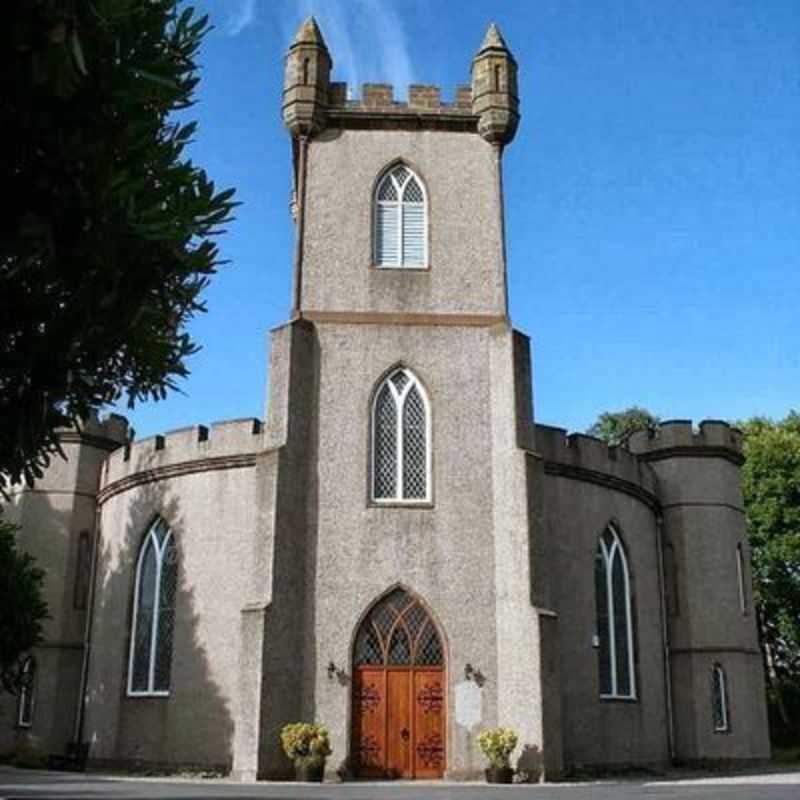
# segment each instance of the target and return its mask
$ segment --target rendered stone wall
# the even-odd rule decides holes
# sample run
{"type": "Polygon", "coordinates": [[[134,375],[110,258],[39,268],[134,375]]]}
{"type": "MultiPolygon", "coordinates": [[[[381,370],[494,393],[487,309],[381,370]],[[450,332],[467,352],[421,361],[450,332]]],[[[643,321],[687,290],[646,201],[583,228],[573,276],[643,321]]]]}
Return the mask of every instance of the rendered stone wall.
{"type": "Polygon", "coordinates": [[[256,520],[255,453],[262,447],[261,427],[252,420],[216,424],[209,430],[193,428],[141,441],[109,458],[101,496],[101,527],[91,663],[85,734],[92,747],[90,757],[97,762],[230,766],[232,761],[238,681],[240,615],[247,598],[249,571],[256,520]],[[127,684],[135,571],[141,541],[157,514],[169,524],[178,546],[178,586],[170,696],[166,697],[128,697],[127,684]]]}
{"type": "Polygon", "coordinates": [[[561,718],[565,767],[665,763],[669,758],[658,560],[656,517],[652,503],[655,483],[649,469],[623,450],[610,454],[606,443],[583,436],[566,438],[563,430],[536,426],[536,444],[544,462],[543,512],[549,572],[554,576],[549,587],[554,609],[558,616],[560,654],[561,718]],[[613,521],[623,541],[631,576],[637,695],[636,701],[613,701],[600,699],[597,649],[592,645],[596,629],[596,607],[594,581],[595,555],[599,539],[607,524],[613,521]]]}
{"type": "Polygon", "coordinates": [[[664,538],[675,566],[669,622],[676,729],[676,756],[682,760],[769,758],[769,746],[762,660],[758,645],[739,466],[741,462],[741,433],[723,422],[705,421],[695,430],[689,421],[664,422],[653,435],[637,434],[631,441],[631,448],[649,462],[657,476],[664,517],[664,538]],[[711,714],[711,671],[716,662],[722,665],[727,675],[730,710],[730,731],[715,732],[711,714]],[[742,544],[744,560],[745,608],[740,603],[737,546],[742,544]]]}
{"type": "Polygon", "coordinates": [[[44,595],[51,616],[44,622],[43,643],[32,651],[36,661],[33,720],[30,728],[16,728],[17,699],[3,695],[0,708],[0,753],[21,750],[43,757],[53,753],[62,754],[68,742],[72,741],[78,700],[86,613],[84,604],[76,600],[76,581],[88,582],[88,562],[79,563],[79,543],[83,533],[90,549],[95,527],[95,502],[101,465],[108,452],[124,440],[127,425],[122,418],[112,417],[102,423],[95,418],[85,421],[81,431],[63,430],[59,436],[66,459],[55,455],[43,477],[31,488],[17,487],[5,512],[5,517],[21,526],[17,547],[35,557],[37,566],[45,572],[44,595]]]}
{"type": "Polygon", "coordinates": [[[429,130],[416,131],[354,130],[328,129],[310,142],[309,153],[302,307],[305,312],[365,312],[483,314],[505,315],[504,276],[495,150],[478,136],[470,133],[429,130]],[[403,159],[420,174],[429,195],[429,270],[376,269],[372,257],[372,192],[383,170],[397,159],[403,159]]]}

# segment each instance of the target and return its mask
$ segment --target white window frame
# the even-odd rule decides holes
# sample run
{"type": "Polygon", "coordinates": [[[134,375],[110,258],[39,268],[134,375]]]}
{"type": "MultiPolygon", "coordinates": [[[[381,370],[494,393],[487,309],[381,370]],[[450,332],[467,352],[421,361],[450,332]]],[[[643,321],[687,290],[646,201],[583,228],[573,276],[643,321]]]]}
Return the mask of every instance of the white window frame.
{"type": "Polygon", "coordinates": [[[432,446],[432,419],[431,408],[428,396],[422,383],[410,369],[399,367],[392,370],[379,382],[374,390],[371,411],[371,433],[370,498],[374,504],[405,504],[409,505],[430,504],[432,496],[432,446]],[[426,491],[424,498],[403,498],[403,407],[407,396],[412,386],[416,387],[422,399],[425,415],[425,427],[426,455],[425,463],[426,491]],[[396,417],[396,430],[395,497],[375,497],[375,469],[377,425],[376,420],[377,402],[384,385],[388,385],[395,403],[396,417]],[[408,381],[402,392],[399,393],[391,378],[398,373],[403,373],[408,381]]]}
{"type": "MultiPolygon", "coordinates": [[[[618,532],[613,524],[608,524],[599,538],[599,548],[603,557],[606,586],[608,641],[610,660],[611,693],[600,693],[601,699],[612,700],[637,700],[635,664],[633,622],[629,569],[625,552],[618,532]],[[628,665],[630,680],[630,691],[626,694],[618,691],[618,680],[615,621],[615,604],[613,592],[613,566],[616,555],[620,557],[623,569],[625,596],[625,611],[628,665]],[[613,539],[610,549],[606,548],[604,537],[605,531],[610,531],[613,539]]],[[[596,635],[601,636],[599,629],[596,635]]]]}
{"type": "Polygon", "coordinates": [[[161,577],[164,555],[173,535],[165,521],[159,517],[151,525],[141,544],[136,568],[129,654],[127,689],[127,695],[131,697],[169,697],[170,690],[154,690],[156,654],[160,611],[161,577]],[[137,626],[139,610],[139,594],[141,579],[141,572],[144,555],[147,551],[149,542],[153,543],[156,556],[156,568],[153,619],[150,635],[150,645],[148,659],[148,688],[144,690],[133,689],[134,665],[137,626]],[[162,525],[167,531],[162,544],[158,540],[158,530],[162,525]]]}
{"type": "Polygon", "coordinates": [[[404,162],[396,162],[384,170],[375,186],[373,201],[372,239],[373,243],[373,264],[380,269],[412,269],[425,270],[429,268],[429,249],[428,245],[429,233],[428,197],[425,183],[417,173],[404,162]],[[421,263],[405,263],[403,259],[404,226],[403,201],[404,190],[413,176],[421,190],[423,198],[422,204],[423,210],[423,257],[421,263]],[[396,263],[379,261],[378,244],[378,209],[380,205],[387,206],[395,206],[397,215],[398,250],[396,263]],[[378,199],[380,190],[387,179],[392,181],[398,196],[398,201],[382,201],[378,199]],[[409,173],[401,187],[392,175],[393,171],[400,166],[404,167],[409,173]]]}
{"type": "Polygon", "coordinates": [[[712,666],[712,721],[714,725],[714,731],[717,733],[726,733],[730,731],[730,722],[728,704],[728,697],[727,676],[725,671],[721,664],[717,663],[712,666]],[[720,695],[721,724],[717,724],[716,720],[713,719],[716,702],[715,696],[718,691],[720,695]]]}
{"type": "Polygon", "coordinates": [[[29,655],[25,660],[22,670],[22,676],[33,675],[22,683],[18,699],[16,722],[18,728],[32,728],[36,697],[35,692],[35,686],[37,666],[35,658],[29,655]],[[25,707],[29,707],[29,715],[25,716],[25,707]]]}

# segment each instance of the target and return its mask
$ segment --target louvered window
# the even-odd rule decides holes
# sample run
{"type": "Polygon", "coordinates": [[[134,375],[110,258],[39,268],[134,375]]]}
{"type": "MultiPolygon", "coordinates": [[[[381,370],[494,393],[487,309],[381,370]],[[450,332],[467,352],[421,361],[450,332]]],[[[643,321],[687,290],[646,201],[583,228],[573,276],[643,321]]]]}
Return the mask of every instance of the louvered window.
{"type": "Polygon", "coordinates": [[[423,268],[427,266],[427,206],[425,192],[422,182],[409,168],[402,164],[396,166],[386,173],[377,186],[375,202],[375,263],[380,267],[400,267],[423,268]]]}
{"type": "Polygon", "coordinates": [[[609,525],[600,538],[595,558],[596,617],[600,695],[609,699],[635,699],[634,643],[629,571],[622,543],[614,527],[609,525]]]}
{"type": "Polygon", "coordinates": [[[172,656],[175,620],[175,602],[177,590],[177,549],[174,537],[165,522],[159,518],[153,523],[143,541],[138,558],[134,594],[134,612],[131,637],[128,689],[129,695],[167,695],[170,689],[172,656]]]}
{"type": "Polygon", "coordinates": [[[720,664],[715,664],[712,669],[711,677],[712,681],[712,713],[714,728],[714,732],[723,733],[730,731],[730,724],[728,703],[727,680],[725,671],[720,664]]]}
{"type": "Polygon", "coordinates": [[[410,371],[400,368],[391,373],[377,389],[373,409],[373,425],[372,496],[375,501],[425,502],[430,498],[430,432],[428,402],[421,385],[410,371]]]}

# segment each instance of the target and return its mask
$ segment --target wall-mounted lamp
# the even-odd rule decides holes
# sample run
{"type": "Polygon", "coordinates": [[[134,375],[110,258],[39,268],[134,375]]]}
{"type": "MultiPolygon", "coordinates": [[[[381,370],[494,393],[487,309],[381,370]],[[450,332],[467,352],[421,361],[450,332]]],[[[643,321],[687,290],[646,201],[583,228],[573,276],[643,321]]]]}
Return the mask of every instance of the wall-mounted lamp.
{"type": "Polygon", "coordinates": [[[327,668],[327,675],[329,680],[333,680],[338,671],[337,667],[333,661],[329,661],[327,668]]]}
{"type": "Polygon", "coordinates": [[[468,681],[473,681],[480,688],[484,685],[486,678],[480,670],[473,667],[472,663],[467,663],[465,666],[465,679],[468,681]]]}

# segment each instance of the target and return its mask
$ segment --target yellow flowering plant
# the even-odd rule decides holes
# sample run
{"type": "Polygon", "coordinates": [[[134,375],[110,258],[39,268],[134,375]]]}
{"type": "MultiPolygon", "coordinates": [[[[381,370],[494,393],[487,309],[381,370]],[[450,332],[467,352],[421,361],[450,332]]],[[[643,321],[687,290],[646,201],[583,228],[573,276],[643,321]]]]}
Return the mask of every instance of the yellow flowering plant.
{"type": "Polygon", "coordinates": [[[285,725],[280,735],[284,751],[290,760],[297,766],[314,766],[322,764],[332,751],[330,744],[328,731],[323,725],[312,723],[294,723],[285,725]]]}
{"type": "Polygon", "coordinates": [[[478,737],[478,743],[482,753],[487,759],[491,767],[510,767],[510,757],[518,742],[518,736],[514,729],[499,727],[484,731],[478,737]]]}

